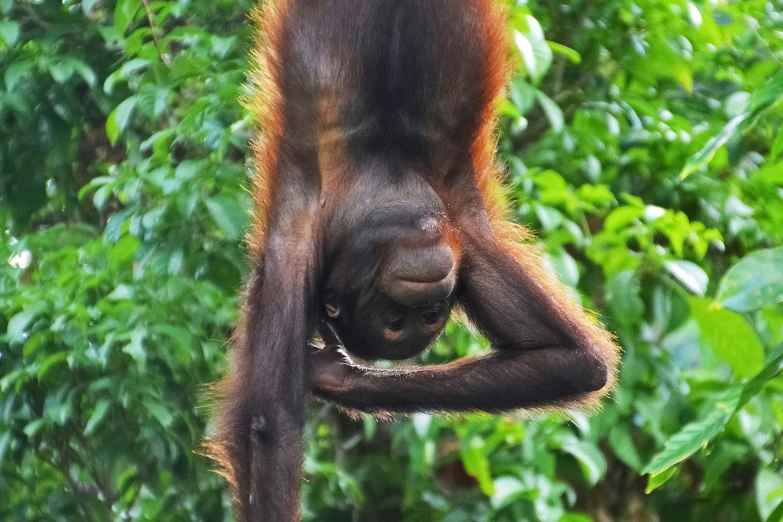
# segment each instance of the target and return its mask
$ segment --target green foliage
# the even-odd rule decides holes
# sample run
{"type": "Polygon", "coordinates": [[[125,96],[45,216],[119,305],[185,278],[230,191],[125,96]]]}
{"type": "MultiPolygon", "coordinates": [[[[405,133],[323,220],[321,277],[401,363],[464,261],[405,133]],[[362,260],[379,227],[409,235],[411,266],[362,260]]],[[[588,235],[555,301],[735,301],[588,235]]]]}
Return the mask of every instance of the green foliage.
{"type": "MultiPolygon", "coordinates": [[[[587,307],[598,310],[624,349],[619,388],[595,415],[415,416],[393,422],[348,419],[329,405],[314,403],[306,429],[304,520],[514,521],[667,520],[783,521],[783,236],[783,39],[783,2],[773,1],[579,0],[565,3],[532,1],[507,3],[515,73],[500,109],[499,158],[506,167],[513,217],[537,230],[551,266],[587,307]]],[[[208,433],[206,386],[220,377],[246,263],[241,238],[248,221],[253,123],[239,102],[246,93],[251,1],[0,0],[0,367],[0,518],[4,520],[231,520],[226,485],[198,450],[208,433]]],[[[420,362],[439,363],[486,349],[486,342],[470,329],[449,324],[446,334],[420,362]]]]}

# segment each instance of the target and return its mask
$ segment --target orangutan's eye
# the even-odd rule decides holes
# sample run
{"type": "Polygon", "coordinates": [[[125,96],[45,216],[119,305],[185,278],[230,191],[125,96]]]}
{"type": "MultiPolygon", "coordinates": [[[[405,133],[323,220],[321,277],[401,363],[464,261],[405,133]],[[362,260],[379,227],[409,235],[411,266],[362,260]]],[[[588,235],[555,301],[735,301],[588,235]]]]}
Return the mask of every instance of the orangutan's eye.
{"type": "Polygon", "coordinates": [[[392,331],[397,332],[402,330],[404,326],[405,318],[403,315],[392,320],[387,323],[387,327],[392,331]]]}
{"type": "Polygon", "coordinates": [[[439,320],[440,314],[439,309],[434,309],[423,312],[421,315],[422,319],[425,325],[434,325],[439,320]]]}

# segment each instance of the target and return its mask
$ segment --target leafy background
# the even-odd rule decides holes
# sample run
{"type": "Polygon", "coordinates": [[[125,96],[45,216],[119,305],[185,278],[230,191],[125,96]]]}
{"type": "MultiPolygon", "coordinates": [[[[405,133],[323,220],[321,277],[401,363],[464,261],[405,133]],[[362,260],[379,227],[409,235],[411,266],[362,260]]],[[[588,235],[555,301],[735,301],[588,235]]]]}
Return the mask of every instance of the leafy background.
{"type": "MultiPolygon", "coordinates": [[[[501,108],[499,158],[505,165],[514,218],[536,229],[553,268],[588,307],[599,311],[624,348],[620,386],[598,415],[418,416],[389,423],[347,419],[329,405],[313,404],[307,428],[303,502],[306,521],[545,521],[578,522],[684,520],[779,522],[783,517],[783,378],[777,375],[783,359],[783,111],[783,2],[779,0],[534,0],[507,5],[517,70],[501,108]]],[[[248,219],[249,142],[255,126],[238,101],[245,95],[250,44],[249,0],[0,0],[0,367],[0,519],[12,521],[107,520],[231,520],[226,485],[197,450],[209,428],[203,387],[223,373],[227,340],[236,316],[236,296],[247,269],[241,238],[248,219]]],[[[486,343],[465,327],[453,326],[422,362],[437,363],[485,349],[486,343]]]]}

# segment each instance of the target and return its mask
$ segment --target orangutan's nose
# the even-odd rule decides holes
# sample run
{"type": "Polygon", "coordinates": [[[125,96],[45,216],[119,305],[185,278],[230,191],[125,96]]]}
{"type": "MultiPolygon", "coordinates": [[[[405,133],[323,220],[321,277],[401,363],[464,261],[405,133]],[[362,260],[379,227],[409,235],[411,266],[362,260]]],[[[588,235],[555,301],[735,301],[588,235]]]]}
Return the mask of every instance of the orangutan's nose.
{"type": "Polygon", "coordinates": [[[394,300],[406,306],[418,306],[429,303],[440,301],[448,297],[453,290],[456,280],[455,258],[452,249],[446,244],[441,241],[430,246],[420,246],[404,247],[397,250],[386,266],[385,275],[381,284],[381,290],[394,300]]]}

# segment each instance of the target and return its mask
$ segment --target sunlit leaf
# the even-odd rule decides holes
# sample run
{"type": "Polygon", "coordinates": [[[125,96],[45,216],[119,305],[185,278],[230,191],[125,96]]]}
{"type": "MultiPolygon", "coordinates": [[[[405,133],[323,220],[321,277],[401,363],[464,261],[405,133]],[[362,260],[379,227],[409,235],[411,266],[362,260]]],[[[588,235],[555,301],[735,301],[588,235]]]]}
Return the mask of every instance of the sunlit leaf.
{"type": "Polygon", "coordinates": [[[783,150],[783,127],[781,127],[777,134],[775,139],[771,147],[770,154],[770,160],[774,161],[778,158],[783,150]]]}
{"type": "Polygon", "coordinates": [[[773,249],[767,249],[754,252],[739,261],[736,265],[732,266],[722,279],[716,298],[727,308],[739,312],[750,312],[783,301],[783,246],[773,249]]]}
{"type": "Polygon", "coordinates": [[[554,53],[560,54],[568,58],[572,63],[576,64],[580,64],[582,60],[581,55],[575,50],[571,48],[556,42],[551,41],[547,41],[547,44],[554,53]]]}
{"type": "Polygon", "coordinates": [[[688,261],[678,260],[669,260],[664,263],[665,268],[687,288],[696,295],[701,296],[705,294],[709,280],[707,274],[697,265],[688,261]]]}
{"type": "Polygon", "coordinates": [[[494,493],[491,498],[492,506],[496,509],[501,509],[513,502],[518,495],[526,491],[524,484],[516,478],[511,476],[501,476],[494,480],[494,493]]]}
{"type": "Polygon", "coordinates": [[[740,407],[747,403],[763,389],[766,384],[777,376],[783,369],[783,343],[772,351],[765,361],[764,367],[754,378],[747,382],[743,388],[742,396],[740,407]]]}
{"type": "Polygon", "coordinates": [[[738,377],[749,377],[760,371],[763,366],[764,356],[764,350],[761,342],[751,326],[741,315],[724,308],[718,303],[708,299],[690,297],[689,301],[693,315],[699,327],[702,338],[706,344],[712,348],[717,357],[730,366],[738,377]]]}

